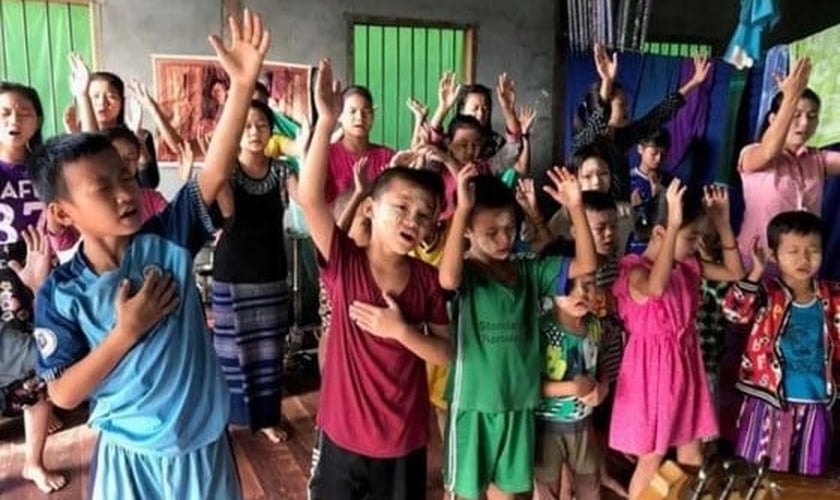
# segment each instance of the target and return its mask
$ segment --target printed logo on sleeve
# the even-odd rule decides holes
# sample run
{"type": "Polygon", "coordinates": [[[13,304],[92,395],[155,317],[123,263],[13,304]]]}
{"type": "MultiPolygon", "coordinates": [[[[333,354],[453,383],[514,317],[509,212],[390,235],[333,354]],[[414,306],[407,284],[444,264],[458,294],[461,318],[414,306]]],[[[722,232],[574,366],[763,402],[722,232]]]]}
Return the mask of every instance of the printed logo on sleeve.
{"type": "Polygon", "coordinates": [[[57,347],[57,336],[52,330],[45,328],[35,328],[33,334],[39,350],[43,358],[47,358],[53,354],[57,347]]]}

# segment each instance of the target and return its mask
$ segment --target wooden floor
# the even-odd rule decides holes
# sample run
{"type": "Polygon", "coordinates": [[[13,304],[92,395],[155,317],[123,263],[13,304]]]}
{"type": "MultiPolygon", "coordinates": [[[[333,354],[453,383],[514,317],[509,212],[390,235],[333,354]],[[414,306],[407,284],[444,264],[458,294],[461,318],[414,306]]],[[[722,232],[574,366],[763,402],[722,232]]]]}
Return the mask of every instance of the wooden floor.
{"type": "MultiPolygon", "coordinates": [[[[233,444],[245,500],[281,499],[286,500],[302,500],[306,498],[306,486],[309,473],[311,448],[314,441],[314,418],[316,411],[318,394],[312,382],[306,383],[294,382],[282,404],[283,414],[288,423],[289,440],[285,444],[275,445],[259,435],[254,436],[247,430],[232,430],[233,444]]],[[[64,490],[45,496],[30,483],[19,477],[24,455],[22,422],[18,420],[4,423],[0,428],[0,497],[4,500],[27,500],[43,498],[53,500],[75,500],[88,498],[88,469],[96,434],[83,423],[87,412],[81,410],[62,415],[65,429],[49,437],[45,454],[47,466],[65,473],[69,481],[64,490]]],[[[436,438],[430,447],[429,484],[427,499],[438,499],[442,497],[440,470],[440,442],[436,438]]]]}

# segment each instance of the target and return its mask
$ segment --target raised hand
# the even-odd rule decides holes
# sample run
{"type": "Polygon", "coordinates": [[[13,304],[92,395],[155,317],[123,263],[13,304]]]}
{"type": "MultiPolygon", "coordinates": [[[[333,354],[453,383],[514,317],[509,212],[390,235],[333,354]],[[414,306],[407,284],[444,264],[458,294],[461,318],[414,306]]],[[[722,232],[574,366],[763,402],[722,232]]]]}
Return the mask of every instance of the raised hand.
{"type": "Polygon", "coordinates": [[[71,91],[74,97],[87,97],[91,76],[90,70],[82,58],[77,53],[71,53],[69,56],[69,62],[71,71],[70,76],[70,85],[71,91]]]}
{"type": "Polygon", "coordinates": [[[798,98],[807,87],[811,71],[811,63],[809,58],[800,58],[795,63],[792,70],[783,78],[779,75],[774,75],[779,89],[785,97],[798,98]]]}
{"type": "Polygon", "coordinates": [[[670,183],[666,192],[666,196],[668,212],[668,217],[667,221],[668,227],[677,230],[681,227],[683,220],[683,199],[687,188],[679,179],[675,178],[670,183]]]}
{"type": "Polygon", "coordinates": [[[154,102],[154,99],[148,87],[136,79],[132,79],[129,83],[128,87],[131,95],[146,107],[151,107],[154,102]]]}
{"type": "Polygon", "coordinates": [[[704,56],[694,56],[693,61],[694,70],[691,81],[694,85],[700,85],[707,79],[712,65],[708,57],[704,56]]]}
{"type": "Polygon", "coordinates": [[[230,78],[232,85],[237,84],[245,86],[252,86],[256,80],[261,69],[263,61],[270,45],[270,34],[268,30],[263,28],[262,20],[260,16],[253,13],[248,9],[244,9],[241,22],[232,16],[228,18],[231,37],[230,44],[226,47],[217,35],[210,35],[209,41],[216,53],[223,68],[230,78]]]}
{"type": "Polygon", "coordinates": [[[153,328],[158,322],[177,309],[179,304],[178,289],[178,284],[169,274],[163,275],[158,269],[150,269],[145,272],[143,282],[139,290],[134,295],[130,294],[131,284],[128,279],[123,280],[118,289],[115,300],[116,325],[118,330],[135,342],[141,338],[153,328]]]}
{"type": "Polygon", "coordinates": [[[188,180],[191,176],[194,163],[194,152],[189,141],[185,140],[178,144],[178,152],[179,171],[184,179],[184,180],[188,180]]]}
{"type": "Polygon", "coordinates": [[[593,48],[593,57],[596,69],[597,72],[601,80],[615,81],[617,73],[618,64],[617,57],[617,53],[613,52],[611,58],[602,44],[596,44],[593,48]]]}
{"type": "Polygon", "coordinates": [[[313,90],[316,109],[320,118],[325,120],[326,123],[334,124],[341,112],[342,104],[341,87],[339,82],[333,78],[331,63],[329,59],[322,59],[319,64],[318,70],[315,81],[315,86],[313,90]]]}
{"type": "Polygon", "coordinates": [[[365,193],[369,189],[370,185],[366,175],[366,167],[368,163],[368,157],[364,156],[355,162],[352,168],[353,170],[354,187],[355,193],[365,193]]]}
{"type": "Polygon", "coordinates": [[[542,188],[548,194],[556,201],[568,209],[576,208],[582,204],[582,192],[577,178],[573,175],[564,167],[555,166],[547,171],[550,182],[542,188]]]}
{"type": "Polygon", "coordinates": [[[751,252],[752,268],[749,273],[749,279],[752,281],[759,281],[763,275],[769,260],[769,256],[767,250],[760,244],[760,238],[756,236],[752,241],[751,252]]]}
{"type": "Polygon", "coordinates": [[[518,180],[515,193],[516,201],[526,213],[532,213],[536,211],[537,207],[537,200],[534,186],[534,182],[532,178],[524,178],[518,180]]]}
{"type": "Polygon", "coordinates": [[[125,110],[124,117],[127,128],[135,133],[139,137],[142,129],[143,117],[143,108],[138,99],[132,96],[125,99],[125,110]]]}
{"type": "Polygon", "coordinates": [[[64,128],[66,133],[75,133],[80,131],[80,127],[75,104],[70,103],[65,109],[63,116],[63,122],[64,128]]]}
{"type": "Polygon", "coordinates": [[[29,288],[33,293],[37,293],[42,284],[46,281],[53,264],[54,254],[46,234],[44,228],[28,226],[22,233],[26,248],[26,258],[24,266],[15,261],[9,261],[9,266],[18,276],[21,282],[29,288]]]}
{"type": "Polygon", "coordinates": [[[531,106],[523,106],[522,108],[521,106],[517,115],[517,119],[519,123],[522,134],[529,134],[532,126],[537,116],[537,112],[535,108],[531,106]]]}
{"type": "Polygon", "coordinates": [[[380,307],[367,303],[356,301],[351,304],[349,310],[350,319],[360,328],[371,334],[381,338],[393,338],[397,339],[405,324],[399,308],[397,304],[389,294],[383,294],[383,298],[386,303],[386,307],[380,307]]]}
{"type": "Polygon", "coordinates": [[[475,186],[471,184],[471,180],[478,175],[478,171],[474,164],[468,164],[461,169],[457,174],[456,179],[457,183],[456,208],[464,210],[471,210],[474,205],[475,197],[474,190],[475,186]]]}
{"type": "Polygon", "coordinates": [[[438,92],[439,106],[449,110],[454,106],[461,89],[461,85],[456,83],[456,77],[454,72],[445,72],[441,77],[439,84],[438,92]]]}
{"type": "Polygon", "coordinates": [[[515,83],[506,72],[499,75],[496,90],[498,100],[503,110],[508,110],[512,112],[515,110],[516,95],[515,90],[515,83]]]}
{"type": "Polygon", "coordinates": [[[718,185],[710,185],[704,187],[704,196],[703,200],[706,211],[713,223],[717,224],[724,223],[728,224],[730,219],[730,207],[728,191],[726,187],[718,185]]]}
{"type": "Polygon", "coordinates": [[[426,105],[414,97],[409,97],[406,104],[411,111],[416,120],[422,121],[427,117],[429,109],[426,105]]]}

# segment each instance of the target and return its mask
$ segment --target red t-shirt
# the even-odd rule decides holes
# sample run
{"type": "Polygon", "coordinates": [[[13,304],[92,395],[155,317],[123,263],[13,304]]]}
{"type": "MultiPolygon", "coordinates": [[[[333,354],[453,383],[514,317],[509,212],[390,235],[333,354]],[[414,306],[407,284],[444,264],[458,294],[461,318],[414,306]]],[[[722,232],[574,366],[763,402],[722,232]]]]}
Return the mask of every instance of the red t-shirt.
{"type": "MultiPolygon", "coordinates": [[[[337,445],[354,453],[375,458],[395,458],[404,456],[426,445],[428,437],[429,399],[424,361],[394,340],[380,338],[360,329],[349,318],[349,305],[356,300],[385,307],[381,292],[372,276],[365,250],[359,247],[343,232],[336,228],[331,245],[329,263],[319,259],[321,275],[328,293],[332,312],[318,414],[318,425],[337,445]]],[[[432,266],[411,258],[411,276],[405,289],[395,299],[405,320],[410,324],[449,324],[443,291],[439,286],[437,272],[432,266]]]]}
{"type": "Polygon", "coordinates": [[[340,140],[330,145],[329,152],[329,173],[325,187],[325,198],[327,203],[331,203],[344,192],[353,187],[353,165],[362,157],[367,156],[366,175],[368,180],[372,180],[387,167],[394,154],[393,150],[384,146],[371,144],[367,152],[360,155],[351,152],[344,147],[340,140]]]}

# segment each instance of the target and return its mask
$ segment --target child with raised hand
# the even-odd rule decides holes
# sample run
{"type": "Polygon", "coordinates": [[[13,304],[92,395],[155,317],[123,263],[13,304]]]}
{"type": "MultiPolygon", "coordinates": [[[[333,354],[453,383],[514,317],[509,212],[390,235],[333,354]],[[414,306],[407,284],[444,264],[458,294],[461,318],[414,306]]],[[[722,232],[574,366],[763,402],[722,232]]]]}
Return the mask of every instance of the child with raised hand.
{"type": "Polygon", "coordinates": [[[728,290],[724,300],[724,312],[727,320],[744,325],[752,324],[741,363],[737,387],[745,396],[738,422],[736,454],[754,463],[768,457],[771,469],[809,475],[824,474],[830,456],[833,439],[831,405],[837,398],[837,388],[840,383],[840,327],[836,320],[840,312],[840,285],[817,277],[821,265],[824,231],[823,222],[816,216],[804,210],[779,213],[769,223],[766,237],[771,251],[768,256],[754,237],[752,256],[753,267],[746,278],[728,290]],[[761,281],[769,257],[777,264],[779,276],[761,281]]]}
{"type": "MultiPolygon", "coordinates": [[[[445,136],[442,125],[447,114],[454,106],[456,115],[466,115],[474,117],[482,127],[482,143],[479,158],[488,161],[493,173],[500,173],[510,166],[515,164],[521,150],[521,131],[516,112],[516,98],[514,81],[505,73],[499,75],[496,90],[496,95],[503,113],[506,130],[504,137],[492,130],[492,102],[491,89],[483,85],[473,84],[463,86],[456,84],[455,73],[447,72],[441,76],[438,93],[438,105],[429,123],[429,139],[432,144],[440,144],[445,136]]],[[[519,172],[524,176],[528,172],[519,172]]]]}
{"type": "Polygon", "coordinates": [[[718,186],[705,187],[703,197],[710,221],[719,233],[724,253],[723,264],[700,261],[697,257],[697,246],[704,220],[699,194],[686,199],[686,188],[675,178],[661,199],[650,242],[644,254],[628,254],[619,263],[620,273],[612,288],[618,304],[618,310],[628,336],[618,378],[609,437],[609,447],[639,457],[629,488],[630,498],[637,498],[652,479],[669,449],[676,446],[678,462],[698,466],[702,463],[701,440],[717,435],[718,427],[705,375],[695,323],[701,278],[723,281],[736,281],[744,276],[729,218],[728,190],[718,186]]]}
{"type": "Polygon", "coordinates": [[[33,88],[12,82],[0,82],[0,180],[5,187],[0,196],[0,287],[3,291],[0,310],[0,354],[0,413],[14,415],[18,406],[24,411],[25,459],[22,475],[33,482],[45,493],[59,489],[66,483],[64,477],[45,468],[43,460],[43,452],[47,434],[61,426],[57,419],[49,430],[53,406],[46,400],[43,383],[35,376],[36,347],[32,337],[33,287],[15,273],[20,269],[18,262],[30,261],[30,253],[40,248],[38,244],[29,244],[33,226],[42,226],[38,219],[42,216],[43,205],[34,192],[27,165],[31,162],[31,152],[42,145],[41,131],[44,115],[39,96],[33,88]]]}
{"type": "Polygon", "coordinates": [[[558,481],[562,467],[569,467],[573,479],[575,496],[579,499],[599,498],[599,473],[602,461],[602,452],[592,427],[593,409],[601,404],[606,393],[601,389],[599,381],[599,354],[602,337],[599,319],[592,313],[596,292],[595,273],[588,273],[568,281],[562,296],[555,297],[551,310],[541,318],[541,340],[543,356],[542,385],[542,398],[536,413],[538,419],[536,476],[538,500],[558,498],[560,491],[558,481]]]}
{"type": "Polygon", "coordinates": [[[92,468],[91,496],[95,499],[128,498],[242,498],[226,429],[230,397],[206,329],[201,301],[193,277],[193,258],[213,231],[207,204],[213,203],[228,180],[256,78],[270,43],[260,17],[245,10],[241,22],[230,19],[231,44],[226,47],[215,35],[209,39],[231,81],[231,92],[220,121],[220,132],[213,137],[203,171],[178,193],[165,211],[141,226],[138,208],[138,184],[107,138],[94,134],[61,135],[48,141],[32,161],[31,170],[36,190],[53,216],[64,225],[73,225],[82,235],[83,243],[73,260],[54,270],[36,298],[36,337],[40,351],[38,372],[47,382],[48,393],[56,405],[70,409],[90,398],[93,402],[89,423],[100,432],[92,468]]]}
{"type": "MultiPolygon", "coordinates": [[[[458,292],[453,314],[459,327],[453,331],[457,348],[449,374],[448,389],[449,414],[445,447],[445,488],[454,494],[466,498],[476,498],[486,490],[488,500],[512,499],[515,494],[532,490],[535,429],[534,414],[540,399],[540,359],[539,310],[542,297],[562,295],[567,277],[594,272],[596,265],[594,246],[587,230],[576,242],[577,258],[510,259],[517,227],[516,204],[513,192],[494,175],[478,175],[474,166],[467,166],[458,173],[458,198],[439,271],[440,282],[444,289],[458,292]],[[464,236],[471,242],[468,257],[464,260],[464,236]]],[[[581,202],[579,185],[567,171],[556,168],[548,172],[553,184],[545,190],[559,202],[566,205],[581,229],[587,225],[581,202]]]]}
{"type": "Polygon", "coordinates": [[[367,246],[361,249],[337,224],[323,189],[329,172],[330,136],[337,121],[342,100],[328,60],[320,63],[314,90],[318,118],[298,187],[298,197],[320,258],[321,276],[327,288],[332,312],[318,415],[319,436],[310,486],[311,498],[344,499],[383,498],[424,499],[429,410],[424,361],[442,365],[449,362],[448,319],[443,292],[440,288],[434,268],[407,255],[427,235],[436,220],[443,196],[443,184],[436,172],[393,166],[378,175],[360,209],[370,220],[370,238],[367,246]]]}

